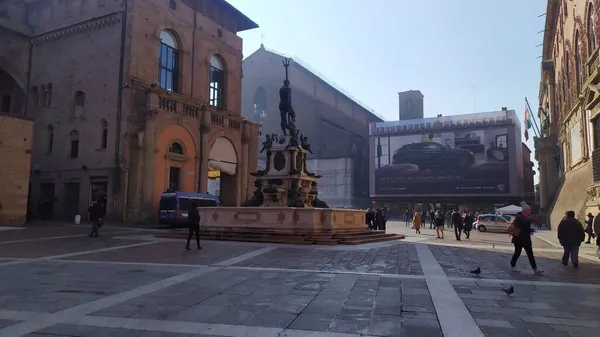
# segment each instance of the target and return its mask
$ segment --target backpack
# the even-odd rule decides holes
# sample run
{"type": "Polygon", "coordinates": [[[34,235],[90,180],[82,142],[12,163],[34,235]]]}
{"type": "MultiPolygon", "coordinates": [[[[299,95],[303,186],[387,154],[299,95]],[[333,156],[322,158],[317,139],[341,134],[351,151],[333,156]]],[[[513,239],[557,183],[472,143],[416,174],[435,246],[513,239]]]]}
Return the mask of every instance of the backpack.
{"type": "Polygon", "coordinates": [[[509,235],[514,236],[512,237],[517,237],[520,235],[521,229],[516,226],[515,222],[516,218],[514,219],[510,225],[509,224],[508,231],[509,235]]]}

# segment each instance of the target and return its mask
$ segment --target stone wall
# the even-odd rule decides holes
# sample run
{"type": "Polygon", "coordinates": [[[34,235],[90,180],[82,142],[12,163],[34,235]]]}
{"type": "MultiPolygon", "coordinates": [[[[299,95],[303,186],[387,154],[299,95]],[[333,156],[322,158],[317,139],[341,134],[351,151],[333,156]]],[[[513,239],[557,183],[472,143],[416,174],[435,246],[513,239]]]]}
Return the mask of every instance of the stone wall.
{"type": "Polygon", "coordinates": [[[0,158],[3,158],[0,162],[0,196],[0,226],[23,226],[26,220],[30,164],[31,154],[30,156],[33,134],[33,121],[27,118],[4,114],[0,114],[0,158]]]}

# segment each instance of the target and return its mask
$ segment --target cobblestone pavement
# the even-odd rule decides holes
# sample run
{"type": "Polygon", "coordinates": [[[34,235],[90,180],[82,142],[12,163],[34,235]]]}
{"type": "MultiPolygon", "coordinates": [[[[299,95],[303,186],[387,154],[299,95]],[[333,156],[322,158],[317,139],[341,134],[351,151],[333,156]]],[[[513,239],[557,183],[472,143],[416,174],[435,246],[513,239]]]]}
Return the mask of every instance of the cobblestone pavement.
{"type": "Polygon", "coordinates": [[[467,243],[441,242],[413,237],[401,241],[348,247],[297,246],[205,241],[201,251],[184,252],[182,240],[154,239],[148,231],[104,227],[100,238],[87,238],[87,228],[63,226],[0,232],[0,336],[86,336],[138,336],[325,337],[396,336],[440,337],[559,336],[582,337],[597,336],[600,328],[600,260],[582,259],[580,270],[559,264],[560,250],[546,241],[535,241],[536,257],[540,266],[547,271],[544,276],[533,276],[525,256],[521,258],[515,272],[508,266],[511,246],[501,243],[502,238],[493,235],[467,243]],[[515,293],[508,297],[501,289],[514,285],[515,293]],[[483,269],[481,275],[475,276],[469,272],[476,267],[483,269]],[[484,241],[499,241],[495,247],[484,241]]]}

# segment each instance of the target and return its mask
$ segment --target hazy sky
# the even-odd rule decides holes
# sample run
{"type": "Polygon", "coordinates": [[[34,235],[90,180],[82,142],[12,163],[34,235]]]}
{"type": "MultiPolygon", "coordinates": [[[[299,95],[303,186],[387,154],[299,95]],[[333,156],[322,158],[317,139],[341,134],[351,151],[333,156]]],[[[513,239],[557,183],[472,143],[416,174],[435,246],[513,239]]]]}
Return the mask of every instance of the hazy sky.
{"type": "MultiPolygon", "coordinates": [[[[450,115],[476,112],[500,110],[503,105],[515,110],[522,121],[525,106],[524,97],[528,98],[533,109],[537,109],[540,78],[541,47],[535,47],[542,42],[545,17],[537,17],[546,10],[546,0],[411,0],[227,0],[257,23],[260,28],[239,34],[244,40],[244,55],[248,56],[258,48],[263,34],[265,46],[288,55],[298,57],[374,110],[388,120],[396,120],[398,116],[398,92],[413,89],[421,90],[425,97],[425,116],[450,115]]],[[[533,150],[532,137],[526,144],[533,150]]]]}

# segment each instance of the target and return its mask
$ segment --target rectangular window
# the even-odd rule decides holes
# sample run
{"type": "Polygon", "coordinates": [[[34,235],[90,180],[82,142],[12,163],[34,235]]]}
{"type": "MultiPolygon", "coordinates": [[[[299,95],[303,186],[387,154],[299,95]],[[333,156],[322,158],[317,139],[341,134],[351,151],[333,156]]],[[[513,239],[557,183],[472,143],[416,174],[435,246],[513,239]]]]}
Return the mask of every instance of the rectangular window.
{"type": "Polygon", "coordinates": [[[159,74],[158,82],[160,87],[168,91],[177,92],[178,88],[177,89],[178,76],[177,78],[178,66],[177,61],[178,55],[177,51],[173,48],[161,42],[160,47],[159,74]]]}
{"type": "Polygon", "coordinates": [[[575,164],[582,156],[582,151],[581,128],[581,122],[577,121],[571,128],[570,133],[570,153],[571,155],[570,160],[571,164],[575,164]]]}
{"type": "Polygon", "coordinates": [[[70,154],[70,158],[76,158],[78,157],[78,153],[79,141],[77,140],[71,140],[70,154]]]}
{"type": "Polygon", "coordinates": [[[179,191],[180,187],[181,172],[181,168],[177,167],[170,167],[169,172],[169,188],[174,191],[179,191]]]}
{"type": "Polygon", "coordinates": [[[502,134],[504,135],[497,135],[496,138],[496,147],[499,148],[508,148],[507,143],[507,134],[502,134]]]}
{"type": "Polygon", "coordinates": [[[108,131],[105,127],[102,131],[101,148],[106,150],[107,146],[108,131]]]}
{"type": "Polygon", "coordinates": [[[48,147],[47,152],[48,154],[52,153],[53,147],[53,141],[54,135],[52,131],[49,135],[48,140],[48,147]]]}

